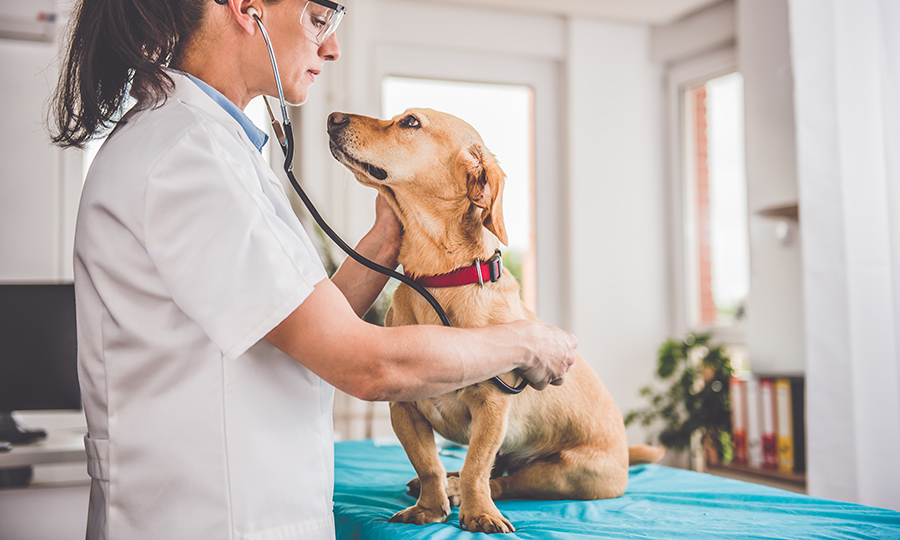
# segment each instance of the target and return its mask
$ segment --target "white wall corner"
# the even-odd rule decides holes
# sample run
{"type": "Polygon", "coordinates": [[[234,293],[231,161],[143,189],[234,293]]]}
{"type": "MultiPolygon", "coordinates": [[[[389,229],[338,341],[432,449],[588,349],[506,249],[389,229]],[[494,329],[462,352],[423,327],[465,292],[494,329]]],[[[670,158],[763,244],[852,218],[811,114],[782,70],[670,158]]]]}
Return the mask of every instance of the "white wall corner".
{"type": "MultiPolygon", "coordinates": [[[[666,204],[663,168],[662,73],[660,65],[650,58],[650,27],[573,18],[568,21],[567,82],[567,151],[565,155],[569,178],[568,207],[570,238],[571,329],[580,339],[579,351],[604,381],[623,413],[644,405],[637,389],[651,382],[655,370],[657,349],[665,339],[669,328],[666,262],[666,204]]],[[[630,443],[643,442],[647,431],[639,426],[628,429],[630,443]]]]}
{"type": "Polygon", "coordinates": [[[735,0],[724,0],[673,23],[651,27],[651,57],[655,62],[670,64],[680,62],[693,57],[719,49],[730,47],[734,45],[736,34],[736,19],[735,0]]]}

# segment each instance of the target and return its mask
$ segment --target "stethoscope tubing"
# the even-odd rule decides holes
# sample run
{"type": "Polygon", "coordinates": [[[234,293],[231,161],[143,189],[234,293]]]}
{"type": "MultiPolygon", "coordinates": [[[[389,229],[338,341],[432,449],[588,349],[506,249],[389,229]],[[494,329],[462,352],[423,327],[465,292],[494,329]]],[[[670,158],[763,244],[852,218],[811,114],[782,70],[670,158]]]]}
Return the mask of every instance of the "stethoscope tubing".
{"type": "MultiPolygon", "coordinates": [[[[452,327],[450,320],[440,304],[429,291],[406,275],[378,264],[364,257],[347,244],[327,223],[317,210],[296,179],[293,170],[294,141],[291,124],[287,114],[283,92],[274,52],[269,37],[261,20],[255,12],[253,16],[263,35],[268,51],[276,80],[283,121],[281,125],[284,133],[284,138],[279,138],[279,142],[285,157],[283,168],[293,188],[313,218],[329,238],[343,251],[357,262],[370,269],[392,278],[396,279],[410,287],[423,297],[433,308],[444,326],[452,327]]],[[[511,394],[518,394],[529,384],[524,378],[518,387],[511,387],[498,377],[494,377],[490,380],[504,392],[511,394]]],[[[274,127],[277,126],[277,121],[268,110],[274,127]]]]}

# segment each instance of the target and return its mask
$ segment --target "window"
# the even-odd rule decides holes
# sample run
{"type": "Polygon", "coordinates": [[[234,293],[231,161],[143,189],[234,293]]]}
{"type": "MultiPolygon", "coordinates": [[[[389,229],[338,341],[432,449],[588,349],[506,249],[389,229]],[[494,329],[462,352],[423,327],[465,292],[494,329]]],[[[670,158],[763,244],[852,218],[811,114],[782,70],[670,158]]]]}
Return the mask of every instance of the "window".
{"type": "Polygon", "coordinates": [[[741,329],[750,284],[747,197],[744,160],[743,85],[740,73],[731,72],[676,84],[681,114],[679,123],[680,151],[680,190],[681,270],[680,318],[686,331],[716,331],[726,342],[743,342],[741,329]]]}
{"type": "Polygon", "coordinates": [[[505,185],[503,204],[504,218],[510,245],[503,248],[504,264],[516,277],[522,287],[523,299],[531,309],[535,309],[534,207],[533,136],[533,93],[530,87],[519,85],[492,84],[398,77],[385,77],[382,82],[382,115],[388,119],[410,108],[430,108],[454,115],[466,121],[478,131],[487,146],[497,158],[507,177],[505,185]]]}

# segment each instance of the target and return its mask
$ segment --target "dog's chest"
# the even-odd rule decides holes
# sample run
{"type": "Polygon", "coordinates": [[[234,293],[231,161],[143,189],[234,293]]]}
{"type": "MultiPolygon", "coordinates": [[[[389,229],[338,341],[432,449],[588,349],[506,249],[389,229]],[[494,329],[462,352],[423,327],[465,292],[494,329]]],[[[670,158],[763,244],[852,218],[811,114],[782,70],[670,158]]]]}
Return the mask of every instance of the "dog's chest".
{"type": "Polygon", "coordinates": [[[417,407],[438,434],[451,441],[464,445],[469,443],[471,414],[467,405],[455,397],[456,392],[416,402],[417,407]]]}
{"type": "Polygon", "coordinates": [[[492,397],[495,402],[493,407],[477,406],[474,411],[471,407],[471,402],[482,402],[483,393],[491,394],[497,391],[491,386],[487,390],[482,386],[491,383],[484,383],[429,399],[417,401],[416,406],[437,433],[446,439],[462,445],[470,444],[472,420],[474,415],[488,415],[478,423],[485,429],[501,429],[505,431],[501,453],[518,452],[530,447],[530,439],[532,435],[527,428],[520,408],[516,407],[514,400],[496,402],[496,396],[492,397]]]}

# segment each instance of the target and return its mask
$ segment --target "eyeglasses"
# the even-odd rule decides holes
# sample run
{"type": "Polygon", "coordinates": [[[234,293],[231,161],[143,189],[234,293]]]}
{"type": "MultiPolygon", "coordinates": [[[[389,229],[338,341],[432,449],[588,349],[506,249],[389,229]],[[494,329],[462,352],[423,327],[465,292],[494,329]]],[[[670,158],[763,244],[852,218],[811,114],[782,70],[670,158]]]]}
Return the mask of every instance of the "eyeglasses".
{"type": "Polygon", "coordinates": [[[301,16],[301,24],[313,37],[316,43],[320,45],[332,35],[346,13],[345,7],[339,4],[326,0],[309,0],[304,7],[301,16]]]}
{"type": "MultiPolygon", "coordinates": [[[[301,16],[301,24],[312,36],[317,45],[320,45],[332,35],[346,13],[346,8],[342,5],[326,0],[308,0],[303,9],[301,16]]],[[[216,3],[223,5],[227,4],[229,0],[215,0],[216,3]]]]}

